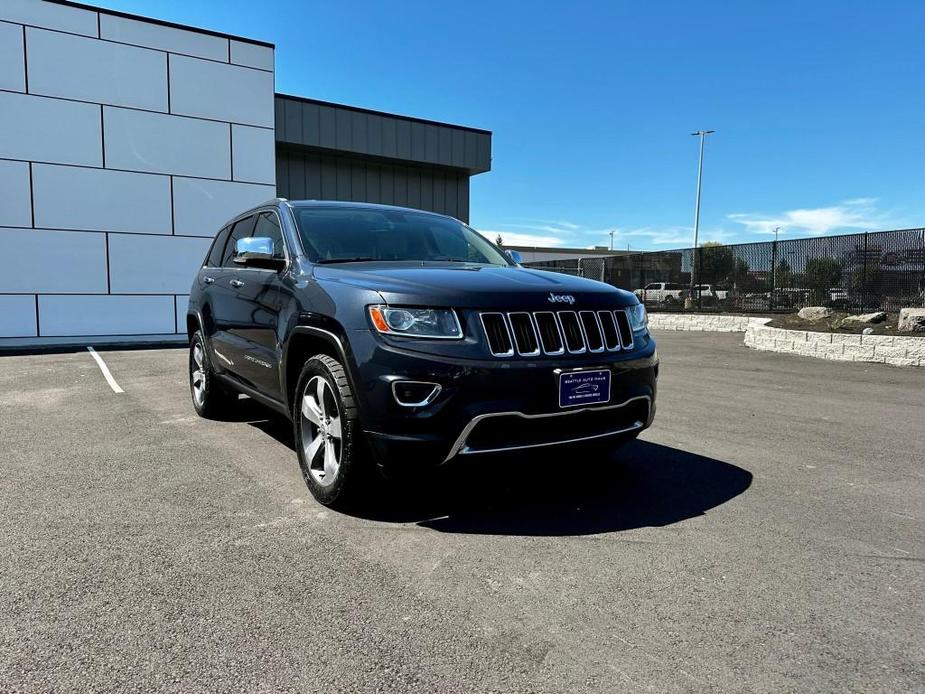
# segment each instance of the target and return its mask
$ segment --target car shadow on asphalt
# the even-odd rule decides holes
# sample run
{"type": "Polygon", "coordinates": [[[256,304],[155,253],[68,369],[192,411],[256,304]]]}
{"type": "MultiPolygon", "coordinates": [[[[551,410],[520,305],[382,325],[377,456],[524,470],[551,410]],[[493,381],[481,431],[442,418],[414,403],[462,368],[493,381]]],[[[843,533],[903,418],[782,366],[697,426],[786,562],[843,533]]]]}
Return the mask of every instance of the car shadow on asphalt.
{"type": "MultiPolygon", "coordinates": [[[[446,533],[540,536],[586,535],[668,525],[699,516],[745,492],[752,483],[752,473],[736,465],[669,446],[638,439],[614,450],[601,446],[560,446],[514,454],[460,458],[437,474],[413,476],[400,481],[375,485],[369,496],[349,512],[356,517],[382,522],[411,523],[446,533]]],[[[244,407],[241,418],[294,451],[291,426],[284,418],[266,414],[266,410],[244,407]]]]}
{"type": "Polygon", "coordinates": [[[655,526],[666,526],[701,515],[743,493],[751,484],[753,474],[732,464],[660,444],[637,440],[615,449],[560,446],[539,453],[498,456],[458,464],[444,476],[425,484],[417,483],[364,509],[362,516],[380,521],[411,522],[440,532],[474,534],[538,536],[572,536],[605,533],[655,526]]]}

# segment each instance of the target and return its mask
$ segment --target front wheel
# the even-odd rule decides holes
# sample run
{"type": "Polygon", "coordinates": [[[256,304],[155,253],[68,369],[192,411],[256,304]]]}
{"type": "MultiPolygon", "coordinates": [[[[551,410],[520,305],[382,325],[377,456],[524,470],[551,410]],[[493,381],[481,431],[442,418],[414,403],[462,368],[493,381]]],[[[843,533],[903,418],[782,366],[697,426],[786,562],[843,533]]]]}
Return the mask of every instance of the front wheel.
{"type": "Polygon", "coordinates": [[[344,507],[356,499],[365,485],[369,465],[364,456],[365,448],[354,399],[344,368],[339,362],[327,355],[316,355],[306,362],[299,377],[293,401],[294,436],[300,465],[304,479],[313,496],[325,506],[344,507]]]}

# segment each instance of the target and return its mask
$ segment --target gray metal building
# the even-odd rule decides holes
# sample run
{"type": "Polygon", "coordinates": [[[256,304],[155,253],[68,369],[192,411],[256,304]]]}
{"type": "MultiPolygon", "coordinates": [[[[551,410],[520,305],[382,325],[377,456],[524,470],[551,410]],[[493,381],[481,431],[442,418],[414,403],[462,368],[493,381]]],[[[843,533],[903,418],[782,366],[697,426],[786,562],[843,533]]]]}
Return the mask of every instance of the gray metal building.
{"type": "Polygon", "coordinates": [[[276,178],[278,195],[293,199],[326,199],[394,204],[449,214],[465,221],[469,220],[469,176],[491,170],[491,132],[281,94],[275,96],[276,178]]]}
{"type": "Polygon", "coordinates": [[[0,256],[18,259],[0,272],[0,348],[55,344],[184,340],[188,289],[215,233],[230,216],[275,196],[392,203],[442,212],[469,219],[469,176],[490,170],[490,132],[275,94],[275,44],[63,0],[0,0],[0,256]]]}

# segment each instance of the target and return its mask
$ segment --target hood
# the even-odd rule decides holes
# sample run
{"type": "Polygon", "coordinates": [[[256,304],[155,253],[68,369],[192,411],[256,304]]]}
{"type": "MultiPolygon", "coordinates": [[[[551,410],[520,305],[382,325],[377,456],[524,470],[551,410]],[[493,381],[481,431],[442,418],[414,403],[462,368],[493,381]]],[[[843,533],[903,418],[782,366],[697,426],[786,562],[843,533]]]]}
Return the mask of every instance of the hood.
{"type": "Polygon", "coordinates": [[[366,262],[314,267],[314,277],[322,284],[335,282],[377,292],[390,304],[491,308],[496,307],[595,308],[601,306],[626,305],[636,303],[635,297],[630,293],[600,282],[559,273],[516,267],[492,267],[451,263],[430,263],[394,262],[380,263],[366,262]]]}

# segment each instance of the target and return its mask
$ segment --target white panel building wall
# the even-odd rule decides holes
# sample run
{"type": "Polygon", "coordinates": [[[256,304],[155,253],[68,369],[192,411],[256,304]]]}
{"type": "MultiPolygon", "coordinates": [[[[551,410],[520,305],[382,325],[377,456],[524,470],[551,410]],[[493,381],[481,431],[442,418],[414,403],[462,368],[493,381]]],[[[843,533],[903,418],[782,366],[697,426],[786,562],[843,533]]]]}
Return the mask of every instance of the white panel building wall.
{"type": "Polygon", "coordinates": [[[0,255],[6,262],[0,277],[0,347],[12,340],[96,336],[170,335],[185,332],[185,311],[191,282],[215,232],[232,215],[275,196],[274,51],[271,45],[47,0],[1,0],[0,5],[0,255]]]}

